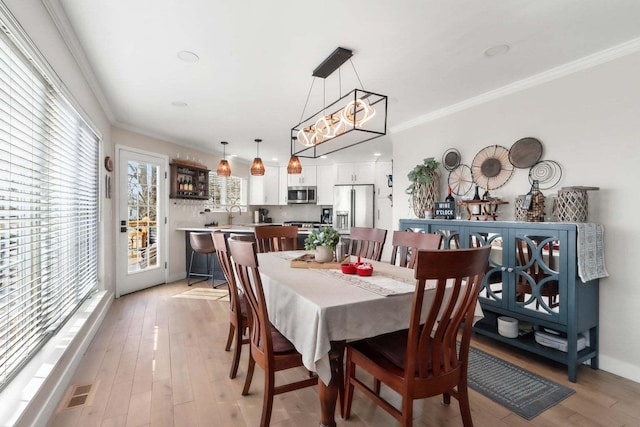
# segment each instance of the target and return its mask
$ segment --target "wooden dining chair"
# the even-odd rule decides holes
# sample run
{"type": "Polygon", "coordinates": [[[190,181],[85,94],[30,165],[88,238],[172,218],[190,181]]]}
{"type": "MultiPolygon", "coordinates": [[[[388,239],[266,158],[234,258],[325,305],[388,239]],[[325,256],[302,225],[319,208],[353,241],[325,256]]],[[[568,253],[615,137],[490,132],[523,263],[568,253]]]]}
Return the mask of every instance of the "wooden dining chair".
{"type": "Polygon", "coordinates": [[[255,237],[257,245],[257,251],[261,253],[292,250],[296,250],[300,249],[298,239],[298,226],[255,226],[255,237]]]}
{"type": "Polygon", "coordinates": [[[442,239],[442,235],[429,233],[419,233],[407,231],[394,230],[392,238],[392,251],[390,263],[394,265],[398,265],[402,267],[414,268],[415,262],[417,256],[418,250],[435,250],[440,249],[442,239]]]}
{"type": "Polygon", "coordinates": [[[416,289],[414,295],[409,325],[409,329],[346,344],[346,364],[345,419],[350,417],[354,388],[357,388],[406,426],[412,426],[412,416],[413,400],[443,394],[443,403],[449,405],[451,395],[458,399],[464,427],[472,426],[467,385],[467,372],[470,338],[477,299],[491,248],[487,246],[482,248],[419,251],[415,267],[416,289]],[[356,367],[359,367],[401,395],[402,402],[399,410],[373,389],[356,377],[356,367]],[[421,323],[421,314],[425,304],[430,304],[425,322],[421,323]],[[425,286],[436,286],[433,290],[425,291],[425,286]],[[460,326],[465,323],[460,335],[460,326]]]}
{"type": "Polygon", "coordinates": [[[265,374],[265,382],[262,412],[260,427],[269,427],[274,395],[307,387],[317,385],[318,381],[317,376],[298,381],[277,386],[275,384],[275,372],[303,366],[302,356],[295,348],[292,343],[273,326],[269,320],[256,253],[252,243],[237,241],[230,239],[229,246],[236,274],[243,289],[249,310],[249,317],[251,322],[249,366],[242,395],[247,395],[251,384],[255,364],[261,367],[265,374]]]}
{"type": "MultiPolygon", "coordinates": [[[[249,338],[243,338],[249,330],[250,326],[245,299],[243,294],[239,290],[236,282],[229,251],[227,239],[224,233],[220,232],[213,232],[211,233],[215,248],[216,255],[228,285],[230,305],[230,320],[228,337],[226,342],[225,351],[230,351],[232,343],[235,343],[234,350],[233,359],[229,375],[231,379],[236,377],[243,344],[249,344],[249,338]]],[[[245,236],[235,236],[236,239],[241,239],[249,237],[253,240],[253,235],[247,235],[245,236]]]]}
{"type": "Polygon", "coordinates": [[[351,255],[359,256],[377,261],[381,261],[382,252],[384,244],[386,238],[387,230],[367,227],[351,227],[350,231],[348,253],[351,255]]]}

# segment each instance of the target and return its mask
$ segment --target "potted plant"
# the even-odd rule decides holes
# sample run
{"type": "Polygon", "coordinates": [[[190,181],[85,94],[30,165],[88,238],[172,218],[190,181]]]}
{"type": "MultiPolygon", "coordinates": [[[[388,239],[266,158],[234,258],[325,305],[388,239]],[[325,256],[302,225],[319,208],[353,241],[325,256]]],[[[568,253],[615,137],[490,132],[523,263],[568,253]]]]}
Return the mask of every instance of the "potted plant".
{"type": "Polygon", "coordinates": [[[327,262],[332,261],[335,248],[340,239],[340,235],[337,230],[336,230],[328,226],[321,228],[312,230],[303,243],[306,250],[311,250],[315,251],[315,258],[317,262],[327,262]]]}
{"type": "Polygon", "coordinates": [[[438,170],[439,162],[432,157],[425,158],[421,164],[417,164],[408,174],[408,178],[411,183],[405,192],[411,196],[410,202],[416,216],[424,219],[426,212],[433,212],[435,202],[439,197],[439,177],[438,170]]]}

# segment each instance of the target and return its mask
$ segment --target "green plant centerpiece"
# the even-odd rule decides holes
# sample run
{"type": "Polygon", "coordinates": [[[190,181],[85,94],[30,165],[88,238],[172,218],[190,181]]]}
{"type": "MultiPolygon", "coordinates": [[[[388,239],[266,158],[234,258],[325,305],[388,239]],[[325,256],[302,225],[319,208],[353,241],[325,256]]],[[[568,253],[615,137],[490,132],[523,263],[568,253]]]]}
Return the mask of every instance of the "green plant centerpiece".
{"type": "Polygon", "coordinates": [[[424,218],[427,212],[433,212],[435,206],[435,202],[439,197],[439,177],[438,170],[439,162],[432,157],[424,159],[422,163],[415,166],[408,174],[408,178],[411,183],[406,189],[406,193],[411,196],[410,203],[417,217],[424,218]]]}
{"type": "Polygon", "coordinates": [[[327,262],[332,261],[335,248],[340,238],[338,231],[328,226],[321,228],[312,230],[304,241],[304,246],[306,250],[311,250],[315,251],[315,258],[317,262],[327,262]]]}

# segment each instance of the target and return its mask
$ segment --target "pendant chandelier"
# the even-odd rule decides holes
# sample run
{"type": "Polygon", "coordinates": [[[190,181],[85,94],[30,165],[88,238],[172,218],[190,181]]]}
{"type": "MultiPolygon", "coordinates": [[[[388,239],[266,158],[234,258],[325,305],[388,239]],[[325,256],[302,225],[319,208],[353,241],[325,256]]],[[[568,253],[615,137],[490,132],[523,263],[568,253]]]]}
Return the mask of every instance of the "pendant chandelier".
{"type": "MultiPolygon", "coordinates": [[[[376,138],[386,134],[387,112],[387,96],[382,95],[356,88],[344,95],[340,94],[339,99],[328,105],[323,103],[323,109],[303,120],[305,110],[312,92],[314,82],[316,77],[325,79],[344,64],[353,55],[351,50],[339,47],[315,69],[312,75],[313,79],[301,118],[301,122],[291,129],[291,157],[315,158],[348,148],[376,138]]],[[[352,67],[361,87],[363,87],[356,70],[352,67]]]]}
{"type": "Polygon", "coordinates": [[[260,157],[259,156],[259,143],[263,141],[260,139],[255,139],[254,141],[256,142],[257,146],[257,152],[256,156],[253,161],[250,171],[250,172],[252,176],[263,176],[265,173],[265,167],[260,157]]]}
{"type": "Polygon", "coordinates": [[[227,177],[231,175],[231,171],[230,166],[227,160],[226,159],[226,145],[229,143],[225,141],[220,142],[223,146],[223,158],[219,163],[217,169],[217,175],[227,177]]]}
{"type": "MultiPolygon", "coordinates": [[[[287,168],[288,175],[289,174],[301,174],[302,170],[302,166],[298,157],[297,156],[292,154],[289,161],[287,168]]],[[[292,145],[294,145],[297,138],[295,136],[293,137],[292,138],[292,145]]]]}

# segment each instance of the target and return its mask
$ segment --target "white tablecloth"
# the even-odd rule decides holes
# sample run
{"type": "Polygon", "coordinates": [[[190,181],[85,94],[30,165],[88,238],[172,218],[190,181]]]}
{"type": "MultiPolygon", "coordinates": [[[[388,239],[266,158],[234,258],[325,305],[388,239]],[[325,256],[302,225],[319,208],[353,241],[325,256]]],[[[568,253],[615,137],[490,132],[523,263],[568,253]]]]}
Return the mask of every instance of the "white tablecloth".
{"type": "MultiPolygon", "coordinates": [[[[407,328],[412,305],[413,293],[388,296],[382,296],[348,282],[348,276],[343,277],[337,274],[329,274],[320,270],[290,267],[290,259],[305,252],[299,251],[288,253],[272,253],[258,254],[259,264],[270,320],[279,331],[290,340],[302,355],[304,364],[307,369],[317,372],[321,380],[327,385],[331,377],[328,354],[332,341],[361,339],[407,328]]],[[[395,277],[404,282],[413,278],[413,270],[373,261],[374,274],[395,277]]],[[[483,317],[479,303],[476,308],[475,321],[483,317]]],[[[430,306],[430,292],[425,297],[425,309],[430,306]]]]}

